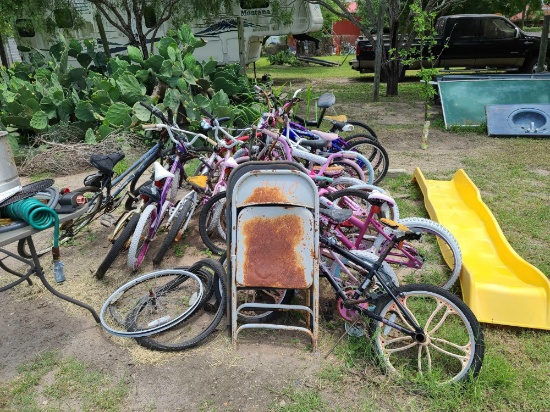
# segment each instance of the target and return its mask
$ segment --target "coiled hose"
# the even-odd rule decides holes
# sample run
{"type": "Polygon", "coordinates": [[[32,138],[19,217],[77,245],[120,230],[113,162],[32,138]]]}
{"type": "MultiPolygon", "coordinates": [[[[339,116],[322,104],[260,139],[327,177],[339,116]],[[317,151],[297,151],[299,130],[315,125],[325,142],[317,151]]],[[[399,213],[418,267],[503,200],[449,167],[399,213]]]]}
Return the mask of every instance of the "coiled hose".
{"type": "Polygon", "coordinates": [[[44,230],[54,225],[54,248],[58,250],[59,242],[59,217],[55,211],[38,200],[33,198],[27,198],[6,206],[2,210],[2,214],[14,220],[22,220],[26,222],[35,229],[40,230],[44,230]]]}

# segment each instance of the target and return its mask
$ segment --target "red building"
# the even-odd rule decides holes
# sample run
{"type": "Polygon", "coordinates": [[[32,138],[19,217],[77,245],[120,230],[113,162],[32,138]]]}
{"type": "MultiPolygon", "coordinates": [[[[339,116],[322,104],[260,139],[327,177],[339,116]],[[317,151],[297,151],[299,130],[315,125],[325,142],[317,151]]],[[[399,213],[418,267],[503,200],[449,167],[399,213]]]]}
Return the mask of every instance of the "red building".
{"type": "MultiPolygon", "coordinates": [[[[350,21],[348,20],[340,20],[332,24],[333,44],[334,44],[335,52],[338,56],[341,53],[347,53],[348,47],[355,45],[356,40],[361,35],[359,28],[350,21]]],[[[352,2],[348,4],[348,11],[354,14],[357,10],[357,2],[352,2]]]]}

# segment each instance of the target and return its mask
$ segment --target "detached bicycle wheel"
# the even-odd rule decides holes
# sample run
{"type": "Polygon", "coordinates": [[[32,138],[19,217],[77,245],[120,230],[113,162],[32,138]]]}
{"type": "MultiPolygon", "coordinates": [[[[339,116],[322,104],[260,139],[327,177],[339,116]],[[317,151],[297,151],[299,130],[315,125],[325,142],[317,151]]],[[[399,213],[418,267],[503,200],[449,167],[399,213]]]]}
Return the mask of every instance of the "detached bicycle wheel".
{"type": "MultiPolygon", "coordinates": [[[[197,274],[205,286],[205,291],[199,304],[192,314],[183,321],[172,327],[161,332],[144,337],[135,339],[139,345],[155,350],[166,351],[172,351],[183,350],[197,345],[210,336],[216,329],[224,315],[226,307],[225,271],[220,263],[212,259],[204,259],[186,269],[190,272],[197,274]]],[[[179,295],[179,290],[172,290],[170,294],[179,295]]]]}
{"type": "Polygon", "coordinates": [[[112,294],[103,305],[100,314],[100,320],[103,327],[110,333],[116,336],[136,338],[146,336],[163,331],[185,320],[191,316],[200,304],[206,289],[201,278],[192,272],[179,269],[167,269],[146,274],[123,285],[112,294]]]}
{"type": "MultiPolygon", "coordinates": [[[[421,379],[438,384],[449,384],[477,376],[481,368],[484,355],[484,336],[478,321],[466,304],[449,292],[435,286],[418,284],[399,287],[395,291],[399,301],[413,316],[425,333],[424,339],[420,341],[379,321],[371,320],[371,328],[376,352],[386,370],[411,380],[417,381],[421,379]]],[[[374,313],[405,328],[412,329],[397,305],[388,295],[382,295],[376,306],[374,313]]]]}
{"type": "Polygon", "coordinates": [[[200,235],[205,245],[214,253],[218,255],[225,253],[226,249],[226,236],[225,232],[226,228],[226,218],[225,214],[226,200],[226,192],[220,192],[210,198],[206,204],[202,208],[199,218],[199,229],[200,235]]]}

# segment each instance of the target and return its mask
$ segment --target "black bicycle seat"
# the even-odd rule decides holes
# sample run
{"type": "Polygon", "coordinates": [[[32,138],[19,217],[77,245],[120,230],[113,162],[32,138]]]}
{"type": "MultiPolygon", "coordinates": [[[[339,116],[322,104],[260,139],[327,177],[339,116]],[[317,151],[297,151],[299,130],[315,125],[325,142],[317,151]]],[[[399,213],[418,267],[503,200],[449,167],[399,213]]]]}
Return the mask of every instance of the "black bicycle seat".
{"type": "Polygon", "coordinates": [[[318,139],[316,140],[301,140],[299,144],[305,147],[309,147],[315,149],[321,149],[327,146],[327,142],[329,144],[331,143],[322,139],[318,139]]]}
{"type": "Polygon", "coordinates": [[[113,169],[116,164],[125,157],[125,153],[120,152],[114,153],[106,155],[91,155],[90,160],[91,165],[97,168],[100,172],[109,174],[113,172],[113,169]]]}
{"type": "Polygon", "coordinates": [[[346,221],[353,215],[353,211],[349,209],[334,209],[320,208],[319,213],[327,217],[336,223],[342,223],[346,221]]]}

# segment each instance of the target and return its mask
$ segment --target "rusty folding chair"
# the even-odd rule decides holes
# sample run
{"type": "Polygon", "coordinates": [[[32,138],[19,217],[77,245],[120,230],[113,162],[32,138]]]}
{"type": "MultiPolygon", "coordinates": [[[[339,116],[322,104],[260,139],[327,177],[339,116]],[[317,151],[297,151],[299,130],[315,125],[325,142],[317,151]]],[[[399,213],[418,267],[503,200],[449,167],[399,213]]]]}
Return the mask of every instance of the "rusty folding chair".
{"type": "Polygon", "coordinates": [[[292,162],[248,162],[234,170],[229,179],[226,206],[228,250],[228,287],[231,291],[228,301],[228,317],[232,341],[235,346],[240,330],[254,328],[279,329],[301,331],[307,333],[312,339],[313,352],[317,350],[318,332],[318,322],[319,280],[318,276],[319,230],[317,188],[302,166],[292,162]],[[305,291],[305,304],[256,303],[239,303],[239,291],[248,289],[300,289],[305,291]],[[238,325],[237,320],[240,312],[286,310],[306,312],[306,327],[268,323],[253,323],[238,325]]]}

